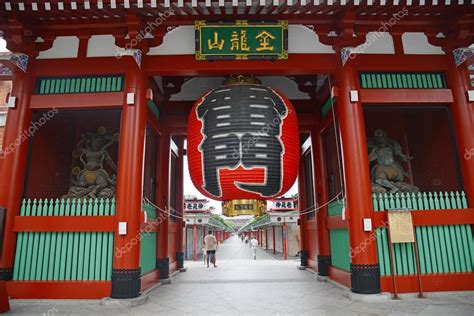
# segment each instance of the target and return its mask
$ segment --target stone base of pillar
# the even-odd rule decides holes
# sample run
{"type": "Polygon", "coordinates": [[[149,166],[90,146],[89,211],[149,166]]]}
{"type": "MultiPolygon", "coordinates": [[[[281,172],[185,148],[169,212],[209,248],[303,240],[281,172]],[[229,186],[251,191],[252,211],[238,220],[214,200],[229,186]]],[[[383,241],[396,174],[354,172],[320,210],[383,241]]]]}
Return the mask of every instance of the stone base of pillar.
{"type": "Polygon", "coordinates": [[[140,268],[136,269],[112,269],[112,289],[111,298],[123,299],[139,297],[140,293],[141,285],[140,279],[141,275],[141,269],[140,268]]]}
{"type": "Polygon", "coordinates": [[[362,294],[376,294],[380,293],[380,269],[378,264],[350,264],[351,278],[351,291],[355,293],[362,294]]]}
{"type": "Polygon", "coordinates": [[[319,255],[317,256],[318,268],[318,275],[321,276],[329,276],[329,268],[331,264],[331,256],[323,256],[319,255]]]}
{"type": "Polygon", "coordinates": [[[160,280],[167,279],[170,277],[169,274],[169,258],[167,257],[165,258],[158,258],[156,261],[156,267],[159,271],[160,275],[160,280]]]}
{"type": "Polygon", "coordinates": [[[178,267],[179,271],[180,270],[184,268],[184,252],[178,252],[177,251],[176,256],[178,267]]]}
{"type": "Polygon", "coordinates": [[[0,268],[0,280],[2,280],[7,281],[12,280],[13,274],[13,268],[0,268]]]}
{"type": "Polygon", "coordinates": [[[308,264],[308,251],[306,250],[301,250],[299,254],[300,258],[300,263],[301,267],[306,267],[308,264]]]}

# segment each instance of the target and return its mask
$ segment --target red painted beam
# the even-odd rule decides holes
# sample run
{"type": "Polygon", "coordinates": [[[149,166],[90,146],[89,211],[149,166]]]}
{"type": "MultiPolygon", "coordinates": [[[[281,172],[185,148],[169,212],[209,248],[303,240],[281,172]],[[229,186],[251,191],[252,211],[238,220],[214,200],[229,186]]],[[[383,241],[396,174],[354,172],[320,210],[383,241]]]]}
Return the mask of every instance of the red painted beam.
{"type": "MultiPolygon", "coordinates": [[[[467,209],[461,209],[439,210],[419,210],[412,212],[413,222],[415,226],[451,225],[474,224],[474,208],[467,209]]],[[[384,223],[387,222],[387,212],[385,211],[383,212],[374,212],[373,218],[375,227],[380,227],[385,226],[384,223]]]]}
{"type": "Polygon", "coordinates": [[[109,92],[107,93],[84,93],[66,94],[44,95],[32,95],[30,105],[30,109],[47,109],[56,108],[60,109],[89,108],[119,108],[122,106],[124,93],[120,92],[109,92]]]}
{"type": "Polygon", "coordinates": [[[105,297],[109,297],[111,292],[111,281],[9,281],[7,284],[8,293],[11,298],[16,299],[99,299],[105,297]]]}
{"type": "Polygon", "coordinates": [[[348,221],[342,219],[341,215],[338,215],[334,216],[328,216],[326,219],[328,229],[348,229],[348,221]]]}
{"type": "Polygon", "coordinates": [[[402,72],[407,71],[411,72],[416,71],[442,71],[448,68],[447,58],[452,58],[452,56],[440,55],[387,55],[361,54],[356,56],[352,61],[352,65],[360,71],[374,71],[378,72],[382,70],[385,72],[402,72]]]}
{"type": "Polygon", "coordinates": [[[267,60],[245,60],[207,61],[196,61],[194,55],[170,55],[148,56],[148,65],[147,70],[149,75],[174,76],[196,76],[201,75],[208,76],[215,75],[219,76],[235,74],[276,75],[294,75],[332,73],[335,68],[337,58],[336,54],[290,54],[287,60],[279,60],[275,61],[267,60]]]}
{"type": "MultiPolygon", "coordinates": [[[[445,274],[421,275],[421,279],[422,287],[424,292],[447,291],[459,291],[474,290],[474,273],[459,273],[445,274]]],[[[396,282],[397,292],[404,293],[416,292],[419,290],[417,276],[415,275],[402,275],[400,276],[396,276],[396,282]]],[[[384,276],[380,278],[382,292],[393,292],[393,285],[392,276],[384,276]]]]}
{"type": "Polygon", "coordinates": [[[13,230],[16,232],[115,232],[115,216],[16,216],[14,221],[13,230]]]}
{"type": "Polygon", "coordinates": [[[369,104],[399,105],[400,104],[413,104],[413,103],[430,105],[437,104],[447,104],[453,102],[453,97],[451,89],[361,89],[359,93],[361,101],[364,105],[369,104]]]}
{"type": "MultiPolygon", "coordinates": [[[[238,72],[242,74],[282,75],[325,74],[330,74],[334,73],[339,56],[335,54],[290,54],[288,59],[275,61],[263,60],[205,61],[196,61],[194,55],[162,55],[148,56],[149,63],[147,69],[149,75],[185,76],[208,75],[229,75],[238,72]]],[[[122,73],[128,62],[125,58],[118,59],[114,57],[101,57],[99,58],[88,58],[39,60],[35,60],[34,76],[56,76],[102,74],[113,74],[122,73]]],[[[379,70],[400,72],[405,71],[442,71],[447,69],[447,59],[451,56],[439,55],[378,55],[369,54],[365,55],[357,55],[352,64],[360,71],[381,71],[379,70]]]]}
{"type": "Polygon", "coordinates": [[[34,76],[52,76],[56,77],[65,76],[78,76],[85,75],[108,74],[123,74],[128,65],[136,67],[135,62],[129,58],[123,57],[119,59],[115,57],[98,57],[96,58],[78,58],[72,59],[68,58],[64,59],[43,59],[35,60],[35,66],[32,70],[34,76]]]}

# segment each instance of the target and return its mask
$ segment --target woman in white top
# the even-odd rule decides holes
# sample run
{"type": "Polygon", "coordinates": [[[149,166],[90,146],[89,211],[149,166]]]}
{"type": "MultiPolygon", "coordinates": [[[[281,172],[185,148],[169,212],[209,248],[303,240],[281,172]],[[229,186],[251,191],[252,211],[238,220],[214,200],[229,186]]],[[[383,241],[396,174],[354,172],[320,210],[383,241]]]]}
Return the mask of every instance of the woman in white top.
{"type": "Polygon", "coordinates": [[[250,242],[251,249],[252,249],[253,258],[255,261],[257,252],[258,240],[254,237],[253,237],[250,242]]]}

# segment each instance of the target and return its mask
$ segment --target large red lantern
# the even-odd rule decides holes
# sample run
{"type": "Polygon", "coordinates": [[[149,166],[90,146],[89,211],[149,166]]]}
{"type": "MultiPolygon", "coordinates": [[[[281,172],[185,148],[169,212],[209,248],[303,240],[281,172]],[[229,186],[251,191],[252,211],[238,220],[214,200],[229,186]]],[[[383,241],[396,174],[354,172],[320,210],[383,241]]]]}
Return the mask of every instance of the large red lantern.
{"type": "Polygon", "coordinates": [[[295,110],[289,101],[282,95],[271,88],[256,83],[254,78],[253,83],[239,81],[224,85],[207,93],[196,102],[189,117],[187,149],[190,175],[195,186],[202,194],[210,198],[223,201],[239,199],[253,199],[264,200],[280,196],[287,192],[295,181],[299,167],[299,134],[295,110]]]}

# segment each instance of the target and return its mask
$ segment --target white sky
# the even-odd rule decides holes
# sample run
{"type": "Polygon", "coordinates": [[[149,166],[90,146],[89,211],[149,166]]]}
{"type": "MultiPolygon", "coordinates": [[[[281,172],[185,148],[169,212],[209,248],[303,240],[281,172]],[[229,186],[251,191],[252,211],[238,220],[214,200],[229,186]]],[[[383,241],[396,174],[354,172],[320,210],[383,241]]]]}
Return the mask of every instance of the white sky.
{"type": "Polygon", "coordinates": [[[7,52],[8,50],[6,48],[6,43],[4,39],[0,37],[0,52],[7,52]]]}
{"type": "MultiPolygon", "coordinates": [[[[220,201],[212,200],[208,198],[203,195],[197,190],[193,184],[189,174],[187,156],[185,156],[184,163],[184,195],[193,195],[199,198],[201,198],[208,199],[210,202],[210,206],[214,206],[220,215],[222,212],[221,203],[220,201]]],[[[288,192],[284,195],[287,195],[296,194],[298,191],[297,181],[295,181],[295,182],[288,192]]]]}

